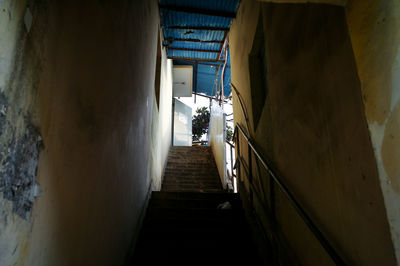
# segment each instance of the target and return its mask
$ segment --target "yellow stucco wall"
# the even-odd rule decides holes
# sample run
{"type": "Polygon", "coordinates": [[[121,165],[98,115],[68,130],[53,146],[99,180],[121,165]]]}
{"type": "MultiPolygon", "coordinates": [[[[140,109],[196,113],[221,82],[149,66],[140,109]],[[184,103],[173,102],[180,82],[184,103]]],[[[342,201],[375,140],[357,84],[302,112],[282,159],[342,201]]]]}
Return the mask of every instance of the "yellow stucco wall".
{"type": "MultiPolygon", "coordinates": [[[[12,130],[25,132],[24,122],[29,115],[40,131],[45,146],[40,155],[37,179],[42,193],[34,200],[32,213],[26,220],[15,214],[11,202],[0,193],[0,265],[123,265],[138,227],[152,180],[155,189],[160,186],[161,173],[169,146],[172,88],[172,63],[163,56],[162,90],[160,94],[160,115],[155,106],[154,86],[159,18],[157,1],[28,1],[33,17],[32,28],[27,32],[23,23],[24,16],[27,5],[26,1],[0,0],[0,95],[6,94],[7,117],[3,119],[4,107],[0,116],[6,123],[0,136],[0,146],[4,145],[4,132],[12,130]],[[157,153],[159,157],[151,159],[151,152],[157,153]]],[[[10,151],[2,149],[1,160],[10,151]]]]}
{"type": "MultiPolygon", "coordinates": [[[[332,244],[348,263],[354,265],[394,265],[395,261],[382,193],[362,101],[361,89],[351,42],[348,32],[345,9],[339,6],[315,4],[274,4],[243,0],[231,28],[230,39],[232,70],[232,82],[240,91],[250,116],[250,133],[266,158],[276,167],[283,180],[332,244]],[[252,125],[250,82],[248,59],[260,11],[263,15],[269,91],[257,129],[252,125]]],[[[306,265],[329,265],[329,259],[318,245],[282,193],[276,195],[278,222],[282,231],[300,262],[306,265]]],[[[234,93],[234,119],[245,128],[245,122],[237,98],[234,93]]],[[[268,179],[263,179],[264,185],[260,184],[268,198],[268,179]]]]}
{"type": "Polygon", "coordinates": [[[400,261],[400,1],[394,0],[350,0],[346,8],[347,14],[347,20],[360,80],[367,119],[377,164],[389,222],[396,254],[397,261],[400,261]]]}

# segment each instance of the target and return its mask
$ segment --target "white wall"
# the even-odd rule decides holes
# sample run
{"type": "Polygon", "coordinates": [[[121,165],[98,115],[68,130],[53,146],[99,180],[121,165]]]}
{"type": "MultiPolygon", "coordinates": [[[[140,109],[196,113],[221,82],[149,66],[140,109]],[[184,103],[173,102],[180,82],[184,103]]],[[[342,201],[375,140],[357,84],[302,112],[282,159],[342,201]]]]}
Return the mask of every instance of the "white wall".
{"type": "MultiPolygon", "coordinates": [[[[166,50],[162,47],[161,62],[160,93],[160,99],[159,108],[154,108],[153,113],[153,126],[152,130],[153,134],[152,139],[152,174],[153,190],[161,190],[162,176],[165,168],[168,155],[171,144],[172,120],[172,116],[173,70],[172,59],[167,59],[166,50]]],[[[154,97],[154,106],[157,106],[156,101],[154,97]]],[[[162,32],[160,38],[162,41],[162,32]]]]}
{"type": "Polygon", "coordinates": [[[179,100],[175,98],[174,101],[174,124],[173,129],[174,127],[173,138],[173,146],[192,146],[192,107],[183,103],[179,100]]]}
{"type": "Polygon", "coordinates": [[[226,188],[227,183],[226,176],[225,151],[226,153],[225,146],[225,121],[223,109],[219,106],[217,102],[213,101],[211,108],[211,113],[209,131],[210,145],[212,149],[219,173],[223,188],[226,188]]]}

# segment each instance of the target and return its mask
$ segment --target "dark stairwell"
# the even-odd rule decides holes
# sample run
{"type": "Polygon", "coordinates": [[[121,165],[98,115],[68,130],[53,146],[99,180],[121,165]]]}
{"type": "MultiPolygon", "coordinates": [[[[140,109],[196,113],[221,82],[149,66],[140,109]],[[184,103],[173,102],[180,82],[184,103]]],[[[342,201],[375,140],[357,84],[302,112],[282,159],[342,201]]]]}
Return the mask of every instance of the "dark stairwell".
{"type": "Polygon", "coordinates": [[[161,192],[152,192],[150,201],[136,248],[130,265],[261,265],[251,234],[242,205],[239,194],[227,193],[222,189],[212,153],[210,147],[172,147],[169,157],[161,192]]]}

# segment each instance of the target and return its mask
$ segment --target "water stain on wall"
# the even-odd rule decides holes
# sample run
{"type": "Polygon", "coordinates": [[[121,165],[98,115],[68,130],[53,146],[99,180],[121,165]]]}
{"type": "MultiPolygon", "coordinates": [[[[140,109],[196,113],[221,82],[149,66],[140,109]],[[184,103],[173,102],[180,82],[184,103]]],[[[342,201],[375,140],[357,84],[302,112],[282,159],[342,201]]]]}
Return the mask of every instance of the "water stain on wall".
{"type": "Polygon", "coordinates": [[[396,193],[400,194],[400,150],[397,148],[400,147],[400,139],[398,133],[400,130],[400,123],[399,125],[400,117],[400,101],[399,101],[392,112],[390,116],[386,125],[385,134],[384,139],[382,145],[382,157],[385,170],[391,183],[393,189],[396,193]]]}
{"type": "MultiPolygon", "coordinates": [[[[40,195],[40,189],[36,178],[40,152],[43,148],[43,143],[41,135],[35,114],[39,78],[42,67],[42,61],[39,54],[43,43],[34,46],[23,23],[23,16],[26,5],[24,1],[4,3],[5,9],[14,14],[6,23],[11,24],[2,30],[6,33],[7,38],[1,40],[2,52],[8,56],[6,64],[0,66],[7,70],[2,73],[0,92],[0,197],[12,202],[12,211],[24,219],[29,220],[35,197],[40,195]]],[[[39,2],[37,6],[44,7],[39,2]]],[[[38,33],[41,37],[43,32],[38,33]]]]}

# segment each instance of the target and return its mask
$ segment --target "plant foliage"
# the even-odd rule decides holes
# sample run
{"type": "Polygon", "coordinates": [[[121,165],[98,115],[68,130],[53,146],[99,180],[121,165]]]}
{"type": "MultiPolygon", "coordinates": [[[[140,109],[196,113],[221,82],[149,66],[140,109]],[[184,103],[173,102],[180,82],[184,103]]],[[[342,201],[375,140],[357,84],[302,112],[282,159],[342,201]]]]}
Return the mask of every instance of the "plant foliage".
{"type": "Polygon", "coordinates": [[[227,125],[226,126],[226,141],[231,142],[233,141],[233,130],[231,126],[227,125]]]}
{"type": "Polygon", "coordinates": [[[196,113],[193,117],[192,120],[192,140],[195,141],[199,141],[203,135],[207,133],[208,131],[210,119],[210,112],[209,112],[207,107],[200,107],[202,108],[197,108],[196,113]]]}

